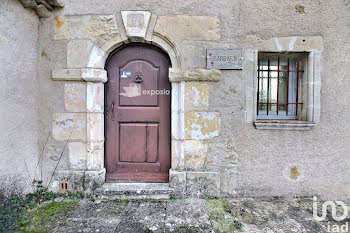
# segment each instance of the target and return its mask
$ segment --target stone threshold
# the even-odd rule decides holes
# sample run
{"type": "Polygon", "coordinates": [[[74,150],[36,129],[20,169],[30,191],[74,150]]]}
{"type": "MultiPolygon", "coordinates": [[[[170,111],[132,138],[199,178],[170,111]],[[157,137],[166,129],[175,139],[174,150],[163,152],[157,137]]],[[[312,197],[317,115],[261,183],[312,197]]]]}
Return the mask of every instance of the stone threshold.
{"type": "Polygon", "coordinates": [[[294,120],[256,120],[254,123],[256,129],[261,130],[300,130],[304,131],[311,130],[316,124],[311,122],[294,120]]]}
{"type": "Polygon", "coordinates": [[[105,183],[94,191],[94,195],[99,199],[118,200],[169,200],[172,194],[174,194],[174,190],[170,187],[168,183],[105,183]]]}

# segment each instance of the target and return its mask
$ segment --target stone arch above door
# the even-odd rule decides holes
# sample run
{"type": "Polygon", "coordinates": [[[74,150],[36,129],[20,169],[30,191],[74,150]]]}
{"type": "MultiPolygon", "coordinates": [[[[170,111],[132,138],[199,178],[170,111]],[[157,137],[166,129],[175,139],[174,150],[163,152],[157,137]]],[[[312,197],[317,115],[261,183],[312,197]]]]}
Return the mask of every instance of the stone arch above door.
{"type": "MultiPolygon", "coordinates": [[[[66,112],[53,114],[52,136],[58,141],[69,140],[68,144],[69,170],[57,172],[51,188],[56,191],[60,181],[67,180],[71,182],[70,189],[90,192],[105,182],[104,154],[104,84],[107,80],[107,73],[104,69],[107,57],[114,50],[124,44],[135,42],[148,43],[159,47],[169,55],[172,65],[169,71],[169,79],[171,83],[171,159],[170,182],[186,178],[185,165],[185,153],[187,147],[206,153],[205,141],[220,135],[221,113],[208,111],[208,84],[199,83],[205,81],[221,81],[221,71],[198,68],[189,69],[182,66],[184,58],[180,55],[176,40],[171,38],[164,27],[156,28],[157,16],[149,12],[143,11],[123,11],[119,14],[113,15],[92,15],[58,16],[54,17],[54,40],[67,40],[67,67],[63,69],[55,69],[52,73],[53,80],[65,80],[65,91],[64,95],[66,112]],[[184,101],[185,95],[190,98],[197,93],[201,96],[200,105],[196,105],[198,101],[184,101]],[[193,125],[202,127],[194,129],[193,125]],[[178,178],[172,179],[172,174],[178,178]]],[[[201,172],[191,174],[195,177],[204,175],[210,181],[215,181],[214,187],[219,188],[219,175],[214,172],[202,172],[202,166],[196,166],[206,158],[202,156],[196,161],[189,161],[187,166],[193,166],[192,170],[201,172]]],[[[218,18],[208,16],[213,25],[217,25],[218,18]]],[[[200,23],[207,18],[201,16],[187,16],[196,18],[200,23]]],[[[217,34],[208,36],[208,40],[218,40],[217,34]]],[[[183,191],[183,183],[176,187],[183,191]]],[[[198,23],[198,29],[203,24],[198,23]]],[[[171,23],[172,27],[178,26],[171,23]]]]}

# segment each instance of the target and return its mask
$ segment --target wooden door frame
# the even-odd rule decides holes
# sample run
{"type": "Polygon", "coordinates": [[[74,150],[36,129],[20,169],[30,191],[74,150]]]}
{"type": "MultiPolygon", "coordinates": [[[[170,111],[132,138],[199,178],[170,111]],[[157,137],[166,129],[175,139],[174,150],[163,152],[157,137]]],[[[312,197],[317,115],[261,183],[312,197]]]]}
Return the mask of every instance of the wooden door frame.
{"type": "MultiPolygon", "coordinates": [[[[161,114],[159,120],[160,130],[164,131],[169,125],[170,129],[167,134],[169,138],[167,140],[164,135],[158,139],[162,142],[160,144],[165,145],[169,144],[169,148],[165,149],[157,162],[160,169],[159,173],[154,171],[142,172],[137,173],[128,171],[125,167],[120,168],[126,172],[115,170],[115,163],[118,163],[119,159],[114,153],[120,156],[121,155],[117,152],[119,147],[116,143],[112,143],[107,140],[108,139],[120,141],[121,139],[117,132],[120,122],[113,119],[111,103],[107,107],[108,101],[112,101],[112,100],[116,94],[116,102],[114,114],[118,115],[118,110],[123,108],[123,106],[119,106],[119,90],[113,89],[107,81],[104,85],[105,89],[104,98],[105,109],[104,114],[108,116],[105,120],[104,124],[105,142],[105,148],[104,165],[106,169],[106,179],[110,182],[114,182],[119,180],[135,182],[132,180],[139,180],[139,182],[164,182],[168,181],[169,171],[171,163],[171,96],[158,97],[162,99],[159,106],[161,114]],[[115,128],[115,124],[118,124],[117,128],[115,128]],[[111,148],[115,146],[117,148],[111,148]]],[[[171,61],[167,53],[158,47],[153,45],[142,43],[129,43],[119,47],[110,53],[105,63],[105,70],[110,70],[120,66],[123,67],[127,64],[136,59],[146,61],[154,67],[156,65],[160,74],[159,78],[163,79],[158,81],[158,85],[162,85],[171,93],[171,84],[169,81],[169,77],[168,70],[171,65],[171,61]],[[163,61],[157,61],[160,57],[163,61]],[[149,60],[145,60],[147,56],[149,60]]],[[[155,164],[148,164],[154,167],[155,164]]],[[[157,148],[163,150],[161,146],[157,148]]],[[[131,166],[131,164],[126,165],[123,166],[131,166]]],[[[131,121],[129,117],[127,121],[131,121]]],[[[114,79],[119,78],[114,76],[114,79]]],[[[116,87],[118,88],[118,83],[116,87]]]]}

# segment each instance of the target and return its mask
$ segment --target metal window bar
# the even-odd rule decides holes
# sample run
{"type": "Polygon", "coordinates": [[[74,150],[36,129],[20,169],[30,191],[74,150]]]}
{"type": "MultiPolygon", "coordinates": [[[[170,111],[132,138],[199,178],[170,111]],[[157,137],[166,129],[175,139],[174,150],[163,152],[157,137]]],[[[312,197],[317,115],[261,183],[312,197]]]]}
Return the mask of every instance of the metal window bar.
{"type": "Polygon", "coordinates": [[[261,69],[260,62],[260,58],[258,61],[258,79],[257,102],[257,115],[259,115],[259,109],[261,105],[266,105],[266,115],[269,116],[269,106],[273,106],[276,105],[276,114],[278,117],[280,111],[279,106],[281,105],[285,105],[286,112],[286,116],[288,116],[288,109],[290,105],[295,105],[294,115],[297,116],[298,112],[298,106],[304,104],[299,101],[299,83],[300,79],[299,72],[303,73],[305,71],[299,69],[299,61],[296,62],[296,69],[290,69],[290,58],[287,59],[287,70],[283,69],[280,69],[280,58],[278,55],[277,60],[277,69],[271,69],[270,64],[270,59],[268,59],[268,66],[267,64],[268,69],[261,69]],[[270,90],[270,79],[272,71],[277,71],[277,98],[276,102],[270,102],[270,97],[272,90],[270,90]],[[280,83],[280,72],[287,72],[286,89],[286,102],[279,102],[280,91],[279,87],[280,83]],[[263,77],[261,77],[260,72],[264,72],[263,71],[267,72],[267,91],[266,102],[260,102],[260,79],[263,83],[263,77]],[[290,102],[289,93],[289,86],[290,74],[291,72],[296,73],[296,93],[295,102],[290,102]]]}
{"type": "Polygon", "coordinates": [[[259,115],[259,92],[260,88],[259,90],[260,86],[260,70],[259,72],[260,66],[260,60],[258,60],[258,80],[257,95],[257,104],[258,102],[257,107],[257,115],[259,115]]]}
{"type": "Polygon", "coordinates": [[[267,107],[266,105],[267,113],[267,117],[269,114],[269,104],[270,88],[270,59],[268,59],[268,68],[267,83],[267,107]]]}
{"type": "Polygon", "coordinates": [[[288,116],[288,112],[289,104],[288,106],[289,98],[289,73],[290,61],[288,57],[287,66],[287,85],[286,96],[287,100],[286,109],[286,116],[288,116]]]}
{"type": "MultiPolygon", "coordinates": [[[[297,68],[296,76],[297,74],[296,80],[297,78],[296,83],[296,101],[294,102],[298,103],[299,87],[299,70],[298,72],[299,68],[299,61],[297,61],[297,66],[296,70],[297,68]]],[[[296,105],[295,108],[295,115],[297,116],[298,109],[298,105],[296,105]]]]}
{"type": "Polygon", "coordinates": [[[279,83],[280,67],[280,57],[278,57],[278,66],[277,71],[278,69],[277,74],[277,100],[276,113],[278,117],[279,106],[278,101],[279,103],[279,83]]]}

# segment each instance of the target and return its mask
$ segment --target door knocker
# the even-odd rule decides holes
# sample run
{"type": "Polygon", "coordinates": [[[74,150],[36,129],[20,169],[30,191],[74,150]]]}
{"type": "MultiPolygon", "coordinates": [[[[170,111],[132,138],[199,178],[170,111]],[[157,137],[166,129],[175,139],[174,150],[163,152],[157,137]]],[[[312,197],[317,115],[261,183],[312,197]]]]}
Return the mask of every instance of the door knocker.
{"type": "Polygon", "coordinates": [[[135,80],[135,83],[142,83],[143,82],[142,73],[141,72],[137,72],[135,80]]]}

